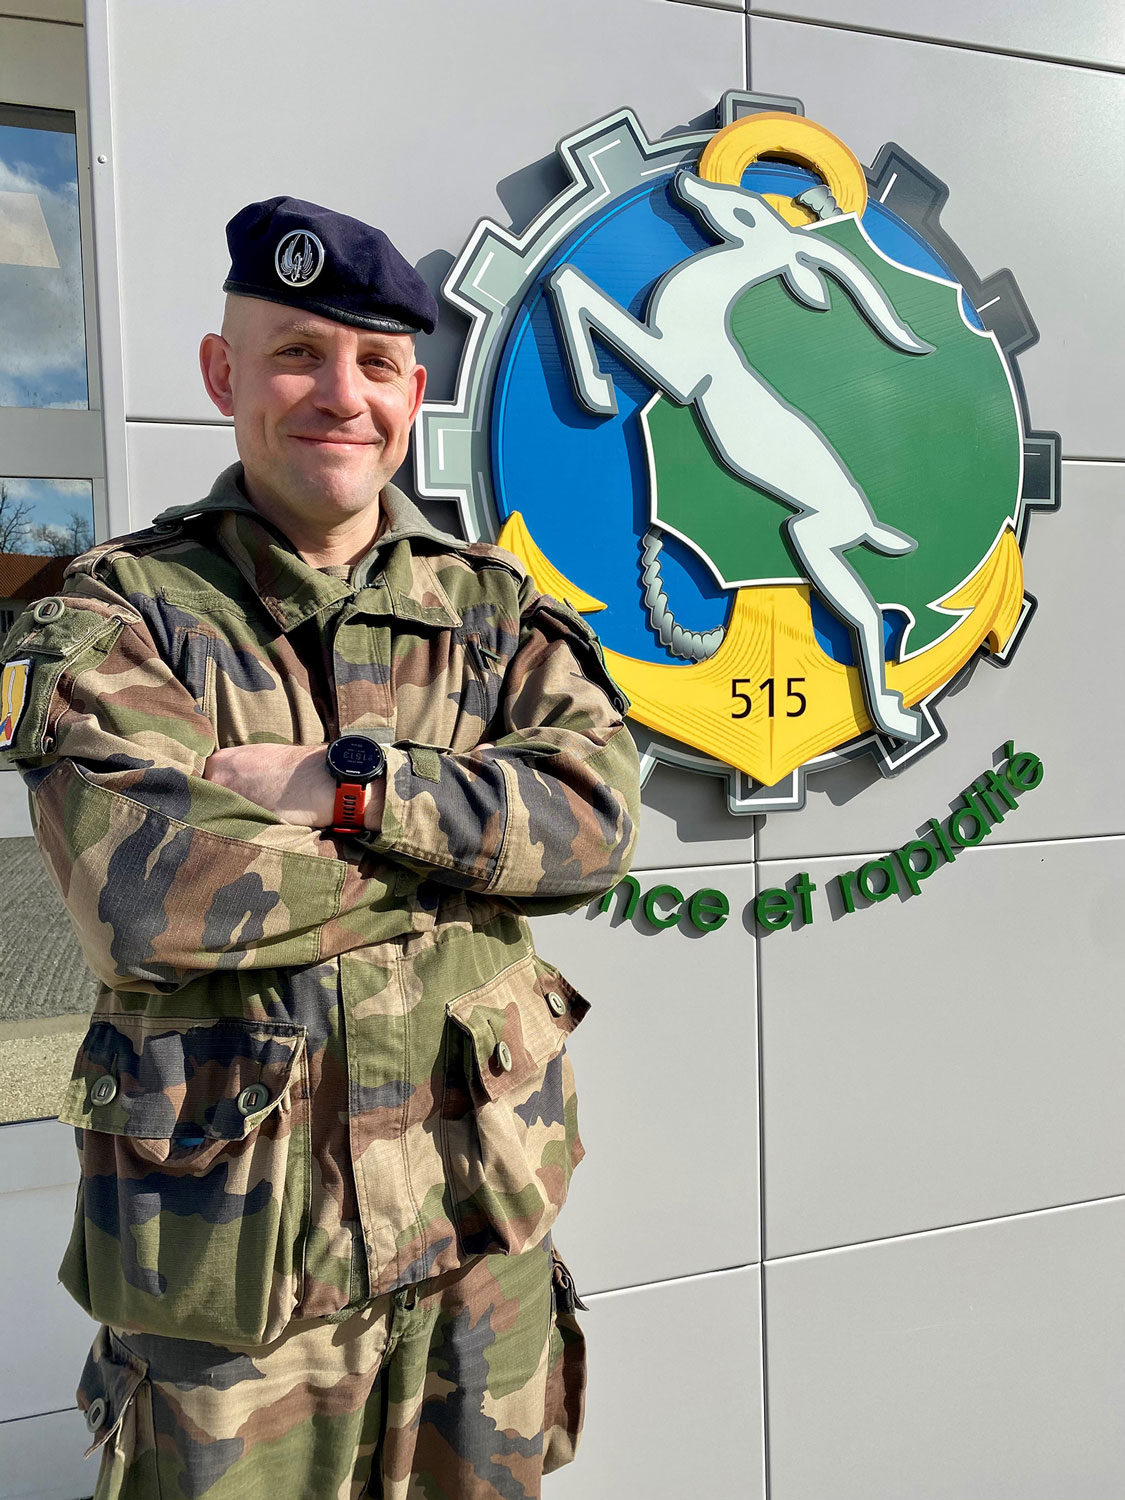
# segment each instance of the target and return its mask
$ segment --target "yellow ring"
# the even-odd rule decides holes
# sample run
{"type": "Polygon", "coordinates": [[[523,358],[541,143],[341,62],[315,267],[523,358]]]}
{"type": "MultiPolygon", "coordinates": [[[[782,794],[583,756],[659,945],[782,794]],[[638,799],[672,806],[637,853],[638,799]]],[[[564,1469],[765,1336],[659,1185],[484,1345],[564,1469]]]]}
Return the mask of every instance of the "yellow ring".
{"type": "MultiPolygon", "coordinates": [[[[698,174],[711,182],[739,185],[746,167],[764,156],[783,160],[814,171],[829,188],[841,212],[862,215],[867,202],[867,185],[863,168],[854,154],[838,137],[814,121],[785,112],[763,111],[732,122],[714,134],[699,159],[698,174]]],[[[814,216],[791,200],[781,200],[791,203],[800,222],[811,222],[814,216]]],[[[768,195],[773,202],[777,195],[768,195]]]]}

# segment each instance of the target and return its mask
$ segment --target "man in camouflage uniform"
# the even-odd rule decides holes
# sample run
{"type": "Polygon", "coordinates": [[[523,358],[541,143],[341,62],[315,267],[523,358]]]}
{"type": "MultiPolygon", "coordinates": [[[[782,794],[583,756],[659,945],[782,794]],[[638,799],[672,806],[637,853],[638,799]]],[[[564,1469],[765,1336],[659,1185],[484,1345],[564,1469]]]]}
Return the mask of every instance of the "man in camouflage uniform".
{"type": "Polygon", "coordinates": [[[206,337],[200,355],[211,399],[234,420],[240,458],[201,503],[166,513],[151,530],[100,545],[70,565],[64,592],[21,618],[4,646],[5,740],[31,791],[37,837],[102,990],[59,1117],[77,1128],[83,1179],[62,1281],[102,1324],[78,1395],[102,1458],[98,1498],[526,1500],[540,1494],[540,1475],[572,1457],[581,1420],[584,1368],[571,1285],[548,1234],[581,1153],[566,1038],[588,1005],[533,949],[526,915],[575,907],[614,884],[628,864],[638,800],[636,756],[593,634],[569,608],[543,596],[509,553],[438,533],[393,485],[425,387],[412,333],[432,329],[437,307],[423,283],[377,230],[293,199],[243,209],[227,229],[233,261],[224,334],[206,337]],[[325,744],[355,730],[374,738],[385,763],[354,828],[344,833],[325,744]]]}

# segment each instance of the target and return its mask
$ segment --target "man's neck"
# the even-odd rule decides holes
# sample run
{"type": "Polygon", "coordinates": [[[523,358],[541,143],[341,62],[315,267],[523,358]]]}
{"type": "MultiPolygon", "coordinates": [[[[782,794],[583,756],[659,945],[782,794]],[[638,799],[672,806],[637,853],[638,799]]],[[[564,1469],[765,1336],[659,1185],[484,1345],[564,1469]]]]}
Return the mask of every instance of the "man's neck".
{"type": "Polygon", "coordinates": [[[268,493],[244,477],[244,486],[248,499],[259,513],[287,536],[302,558],[314,568],[350,566],[366,555],[385,528],[386,518],[380,501],[326,529],[311,519],[295,515],[268,493]]]}

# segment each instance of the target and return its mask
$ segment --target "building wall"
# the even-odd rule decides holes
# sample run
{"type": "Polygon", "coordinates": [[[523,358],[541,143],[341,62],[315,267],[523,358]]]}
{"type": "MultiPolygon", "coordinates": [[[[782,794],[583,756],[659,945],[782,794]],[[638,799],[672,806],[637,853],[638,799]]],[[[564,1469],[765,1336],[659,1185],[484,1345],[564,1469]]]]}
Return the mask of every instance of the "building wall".
{"type": "MultiPolygon", "coordinates": [[[[996,0],[780,0],[776,8],[652,0],[332,0],[315,10],[294,0],[91,0],[87,12],[97,240],[111,524],[120,528],[201,493],[234,452],[230,429],[214,419],[194,369],[199,335],[220,321],[224,221],[247,200],[288,191],[383,224],[435,288],[480,216],[521,228],[563,184],[553,147],[579,126],[628,103],[654,138],[706,116],[732,87],[795,97],[868,162],[893,139],[951,186],[942,222],[981,274],[1011,267],[1042,334],[1021,361],[1034,424],[1063,434],[1063,508],[1034,522],[1024,560],[1039,612],[1009,669],[981,668],[943,704],[949,742],[894,782],[860,762],[811,779],[806,809],[756,820],[727,813],[722,783],[661,766],[650,778],[637,868],[642,884],[724,890],[734,915],[708,935],[587,911],[538,923],[538,945],[586,992],[594,1007],[573,1044],[588,1152],[557,1238],[589,1300],[590,1408],[582,1457],[547,1483],[552,1500],[680,1500],[686,1493],[771,1500],[1110,1500],[1124,1493],[1125,1141],[1122,1119],[1125,801],[1112,761],[1123,732],[1116,639],[1117,565],[1125,555],[1125,427],[1117,411],[1125,286],[1115,267],[1125,223],[1117,145],[1125,128],[1125,18],[1113,0],[1003,6],[996,0]],[[817,884],[907,841],[1011,741],[1043,757],[1045,780],[989,839],[905,902],[891,900],[842,918],[823,901],[811,925],[762,937],[741,915],[754,893],[806,871],[817,884]]],[[[0,1303],[9,1327],[31,1306],[44,1324],[0,1356],[0,1500],[85,1495],[72,1387],[90,1331],[52,1282],[73,1176],[57,1124],[0,1129],[0,1184],[24,1183],[0,1220],[0,1303]]],[[[449,308],[423,352],[437,397],[451,396],[465,326],[449,308]]]]}

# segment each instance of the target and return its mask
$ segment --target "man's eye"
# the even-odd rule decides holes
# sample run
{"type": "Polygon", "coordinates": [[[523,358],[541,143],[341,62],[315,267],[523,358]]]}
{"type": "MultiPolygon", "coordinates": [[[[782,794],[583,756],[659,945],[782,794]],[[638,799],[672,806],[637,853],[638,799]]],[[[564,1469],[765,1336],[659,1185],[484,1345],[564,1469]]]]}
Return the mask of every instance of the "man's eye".
{"type": "Polygon", "coordinates": [[[301,346],[289,346],[277,351],[281,357],[299,357],[310,356],[310,351],[301,346]]]}

